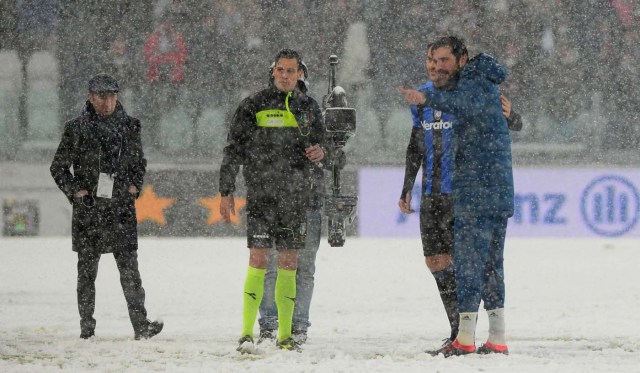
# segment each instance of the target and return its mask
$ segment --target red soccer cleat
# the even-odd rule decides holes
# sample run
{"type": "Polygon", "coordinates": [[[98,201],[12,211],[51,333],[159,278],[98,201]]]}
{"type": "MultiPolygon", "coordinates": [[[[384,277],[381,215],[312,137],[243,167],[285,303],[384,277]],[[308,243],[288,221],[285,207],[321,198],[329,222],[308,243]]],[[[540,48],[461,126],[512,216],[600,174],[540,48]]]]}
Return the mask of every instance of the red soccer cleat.
{"type": "Polygon", "coordinates": [[[440,349],[430,353],[433,356],[437,356],[435,355],[442,354],[446,358],[453,356],[460,356],[474,353],[476,349],[475,350],[475,345],[463,345],[459,343],[457,339],[453,343],[447,344],[440,349]]]}
{"type": "Polygon", "coordinates": [[[509,353],[507,345],[500,345],[494,344],[488,341],[482,345],[482,346],[477,349],[476,353],[485,355],[488,354],[500,354],[509,355],[509,353]]]}

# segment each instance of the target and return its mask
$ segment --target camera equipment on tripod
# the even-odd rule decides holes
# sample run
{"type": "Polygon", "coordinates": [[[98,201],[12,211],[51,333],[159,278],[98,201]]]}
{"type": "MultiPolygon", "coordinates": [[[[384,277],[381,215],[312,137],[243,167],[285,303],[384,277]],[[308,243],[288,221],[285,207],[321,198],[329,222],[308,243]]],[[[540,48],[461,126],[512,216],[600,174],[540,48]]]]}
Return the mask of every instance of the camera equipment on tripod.
{"type": "Polygon", "coordinates": [[[336,85],[335,72],[339,61],[336,55],[329,56],[330,72],[328,92],[323,98],[323,116],[328,137],[332,148],[330,152],[331,177],[331,194],[325,195],[324,204],[325,214],[328,218],[328,241],[331,247],[343,247],[346,237],[346,225],[352,223],[356,216],[357,196],[341,194],[341,182],[340,173],[345,164],[343,148],[350,137],[356,134],[356,109],[348,107],[345,90],[341,87],[336,85]]]}

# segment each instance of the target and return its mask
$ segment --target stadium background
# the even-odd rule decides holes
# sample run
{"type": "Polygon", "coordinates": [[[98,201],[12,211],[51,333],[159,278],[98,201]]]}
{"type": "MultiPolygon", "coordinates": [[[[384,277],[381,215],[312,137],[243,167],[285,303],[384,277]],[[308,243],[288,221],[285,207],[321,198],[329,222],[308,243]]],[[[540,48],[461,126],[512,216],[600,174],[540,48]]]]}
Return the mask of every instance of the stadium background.
{"type": "MultiPolygon", "coordinates": [[[[511,71],[503,90],[526,121],[523,131],[513,136],[514,165],[517,171],[516,184],[528,212],[510,224],[528,224],[524,231],[557,236],[556,228],[581,235],[627,236],[636,234],[640,156],[638,151],[640,99],[636,92],[640,82],[639,0],[571,0],[343,1],[282,0],[264,1],[147,0],[139,1],[3,0],[0,4],[0,200],[3,204],[3,235],[66,235],[70,230],[70,208],[49,177],[48,166],[65,122],[78,114],[86,96],[86,80],[101,70],[118,76],[123,89],[120,96],[128,112],[144,121],[143,141],[149,165],[140,230],[143,235],[172,236],[213,236],[242,235],[242,218],[237,225],[223,226],[215,215],[218,169],[226,133],[226,120],[240,99],[266,83],[269,62],[280,47],[292,47],[301,51],[310,71],[311,94],[319,99],[327,90],[329,54],[339,55],[338,83],[347,89],[350,103],[358,112],[358,133],[348,144],[347,188],[360,193],[376,182],[363,180],[362,174],[384,179],[387,171],[401,172],[409,129],[409,113],[394,89],[398,86],[416,86],[424,80],[424,44],[438,35],[451,32],[466,38],[472,54],[483,50],[498,57],[511,71]],[[153,36],[168,35],[169,44],[178,51],[172,58],[180,72],[160,70],[159,78],[154,80],[149,55],[154,53],[153,36]],[[560,196],[577,204],[563,204],[550,221],[559,224],[541,224],[560,196]],[[587,194],[590,185],[603,177],[607,180],[594,195],[587,194]],[[590,210],[585,199],[610,207],[590,210]],[[600,223],[618,227],[612,230],[598,228],[600,223]],[[579,229],[569,223],[582,219],[579,229]],[[528,190],[533,181],[537,190],[528,190]]],[[[360,201],[360,221],[351,227],[351,234],[367,234],[365,227],[378,227],[369,217],[397,216],[398,187],[380,184],[378,192],[360,201]]],[[[417,228],[409,219],[397,221],[396,233],[409,226],[417,228]]]]}

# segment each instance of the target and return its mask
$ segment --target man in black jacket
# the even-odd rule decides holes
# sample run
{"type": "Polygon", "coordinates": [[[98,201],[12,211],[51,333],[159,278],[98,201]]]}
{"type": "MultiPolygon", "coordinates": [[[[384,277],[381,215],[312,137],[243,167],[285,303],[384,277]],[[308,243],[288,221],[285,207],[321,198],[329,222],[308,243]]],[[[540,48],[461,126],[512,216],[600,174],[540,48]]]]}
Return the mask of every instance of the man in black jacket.
{"type": "MultiPolygon", "coordinates": [[[[324,190],[323,186],[324,176],[323,167],[313,167],[311,177],[316,179],[312,181],[315,191],[315,195],[310,202],[306,217],[306,234],[305,245],[298,253],[296,276],[296,294],[292,324],[292,337],[299,346],[307,342],[307,331],[310,326],[310,309],[315,283],[316,257],[320,246],[322,226],[322,211],[324,190]]],[[[260,334],[257,344],[276,340],[278,324],[278,314],[274,296],[277,271],[277,250],[270,250],[269,264],[266,271],[264,283],[264,294],[259,310],[260,317],[258,321],[260,326],[260,334]]],[[[297,83],[297,89],[301,92],[307,94],[309,87],[307,65],[302,61],[303,77],[297,83]]],[[[273,69],[276,63],[272,63],[269,72],[269,84],[274,85],[273,69]]],[[[324,168],[331,167],[327,160],[331,158],[325,155],[325,159],[322,163],[324,168]]]]}
{"type": "Polygon", "coordinates": [[[50,168],[51,176],[73,206],[72,225],[72,248],[78,255],[78,267],[77,292],[81,331],[80,338],[87,339],[94,336],[96,321],[93,317],[95,306],[95,283],[101,254],[113,253],[120,275],[120,279],[134,331],[135,339],[152,337],[162,331],[163,323],[158,321],[149,322],[144,304],[145,294],[138,269],[137,254],[137,225],[135,201],[141,190],[146,169],[146,161],[142,150],[139,121],[127,115],[117,96],[119,89],[117,81],[111,75],[99,74],[88,80],[88,99],[81,115],[65,124],[64,132],[50,168]]]}
{"type": "Polygon", "coordinates": [[[234,205],[235,179],[241,165],[247,188],[247,245],[250,250],[249,266],[244,288],[243,327],[238,349],[242,353],[254,352],[253,330],[259,306],[264,295],[264,278],[269,259],[269,249],[274,243],[278,253],[278,271],[275,288],[275,300],[278,310],[278,329],[277,346],[283,349],[298,350],[297,343],[291,338],[294,303],[296,296],[296,277],[298,250],[304,247],[307,227],[306,215],[311,199],[318,195],[313,184],[315,169],[326,155],[321,145],[324,140],[324,127],[318,103],[298,89],[298,82],[304,73],[300,55],[295,51],[285,48],[276,55],[273,72],[274,84],[244,99],[233,116],[220,170],[221,214],[228,223],[231,214],[235,214],[234,205]]]}

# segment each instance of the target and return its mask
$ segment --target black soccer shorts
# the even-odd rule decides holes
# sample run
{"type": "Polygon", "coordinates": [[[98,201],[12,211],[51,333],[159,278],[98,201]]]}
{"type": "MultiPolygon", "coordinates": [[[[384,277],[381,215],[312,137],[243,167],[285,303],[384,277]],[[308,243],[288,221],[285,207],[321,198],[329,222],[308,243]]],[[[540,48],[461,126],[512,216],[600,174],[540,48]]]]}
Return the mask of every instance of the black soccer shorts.
{"type": "Polygon", "coordinates": [[[300,249],[304,247],[305,243],[307,227],[306,216],[307,207],[305,203],[301,203],[298,198],[279,198],[262,196],[259,198],[251,198],[247,196],[247,246],[250,248],[270,248],[274,243],[277,250],[286,249],[300,249]]]}
{"type": "Polygon", "coordinates": [[[423,196],[421,200],[420,219],[420,229],[424,255],[426,257],[441,254],[449,254],[453,256],[454,242],[454,214],[453,201],[451,195],[437,195],[433,196],[423,196]]]}

